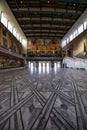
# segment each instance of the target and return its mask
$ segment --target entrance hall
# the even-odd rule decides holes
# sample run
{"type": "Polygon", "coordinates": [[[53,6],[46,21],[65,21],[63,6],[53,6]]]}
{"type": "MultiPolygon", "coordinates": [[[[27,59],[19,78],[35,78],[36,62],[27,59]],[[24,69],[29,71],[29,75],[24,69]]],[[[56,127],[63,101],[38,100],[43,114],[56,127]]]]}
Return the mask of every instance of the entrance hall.
{"type": "Polygon", "coordinates": [[[87,0],[0,0],[0,130],[87,130],[87,0]]]}

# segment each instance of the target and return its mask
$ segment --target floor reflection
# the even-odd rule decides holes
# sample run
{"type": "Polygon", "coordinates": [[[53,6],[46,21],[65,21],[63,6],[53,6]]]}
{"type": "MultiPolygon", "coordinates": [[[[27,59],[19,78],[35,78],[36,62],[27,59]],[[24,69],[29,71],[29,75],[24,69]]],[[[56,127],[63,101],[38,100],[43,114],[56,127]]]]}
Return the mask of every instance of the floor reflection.
{"type": "Polygon", "coordinates": [[[60,70],[61,66],[61,63],[57,61],[53,62],[54,61],[35,61],[37,62],[33,61],[29,61],[28,64],[30,74],[32,74],[36,73],[40,75],[41,74],[45,74],[43,75],[48,74],[50,74],[52,72],[56,73],[60,70]]]}
{"type": "Polygon", "coordinates": [[[70,69],[66,69],[60,68],[60,63],[58,62],[49,62],[42,61],[38,62],[29,62],[28,64],[28,68],[22,69],[20,71],[20,69],[12,71],[0,73],[0,130],[79,130],[87,130],[86,126],[87,108],[87,71],[82,70],[70,69]]]}

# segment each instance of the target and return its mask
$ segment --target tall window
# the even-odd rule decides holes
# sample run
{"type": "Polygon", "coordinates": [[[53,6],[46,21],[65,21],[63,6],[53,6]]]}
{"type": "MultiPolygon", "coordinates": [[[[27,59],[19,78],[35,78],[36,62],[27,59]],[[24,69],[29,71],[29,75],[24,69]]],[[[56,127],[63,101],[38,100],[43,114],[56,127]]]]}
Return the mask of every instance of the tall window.
{"type": "Polygon", "coordinates": [[[78,34],[77,29],[74,33],[74,39],[78,34]]]}
{"type": "Polygon", "coordinates": [[[19,41],[19,34],[17,32],[17,38],[19,41]]]}
{"type": "Polygon", "coordinates": [[[22,38],[20,36],[20,42],[22,42],[22,38]]]}
{"type": "Polygon", "coordinates": [[[23,48],[27,48],[27,40],[23,39],[22,40],[22,45],[25,47],[23,48]]]}
{"type": "Polygon", "coordinates": [[[67,43],[69,43],[69,38],[67,38],[67,43]]]}
{"type": "Polygon", "coordinates": [[[83,23],[78,29],[78,34],[82,33],[83,31],[83,23]]]}
{"type": "Polygon", "coordinates": [[[73,39],[73,35],[74,34],[70,35],[70,41],[74,40],[73,39]]]}
{"type": "Polygon", "coordinates": [[[8,29],[12,34],[12,26],[10,22],[8,22],[8,29]]]}
{"type": "Polygon", "coordinates": [[[7,23],[8,21],[6,17],[5,17],[3,13],[1,15],[1,21],[7,28],[7,23]]]}
{"type": "Polygon", "coordinates": [[[66,47],[66,40],[62,41],[62,49],[65,45],[66,47]]]}
{"type": "Polygon", "coordinates": [[[86,30],[87,28],[87,21],[85,21],[84,24],[84,30],[86,30]]]}
{"type": "Polygon", "coordinates": [[[16,37],[17,34],[15,28],[13,28],[13,35],[16,37]]]}

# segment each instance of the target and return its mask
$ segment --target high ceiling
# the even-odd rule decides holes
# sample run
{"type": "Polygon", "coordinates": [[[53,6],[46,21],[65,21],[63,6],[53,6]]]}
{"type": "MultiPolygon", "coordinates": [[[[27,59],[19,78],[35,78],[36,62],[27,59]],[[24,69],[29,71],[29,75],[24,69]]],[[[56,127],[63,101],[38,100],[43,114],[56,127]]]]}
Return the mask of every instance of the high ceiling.
{"type": "Polygon", "coordinates": [[[27,38],[31,38],[35,37],[42,38],[63,38],[63,37],[75,22],[80,16],[87,7],[87,0],[7,0],[7,2],[16,18],[23,31],[27,38]]]}

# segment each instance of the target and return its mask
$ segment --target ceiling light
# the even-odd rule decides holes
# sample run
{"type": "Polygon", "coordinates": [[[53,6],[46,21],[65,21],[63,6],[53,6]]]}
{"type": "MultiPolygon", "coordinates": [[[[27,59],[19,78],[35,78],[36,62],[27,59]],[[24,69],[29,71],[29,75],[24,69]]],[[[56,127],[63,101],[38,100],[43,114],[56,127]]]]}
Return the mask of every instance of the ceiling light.
{"type": "Polygon", "coordinates": [[[73,5],[76,6],[75,2],[73,5]]]}
{"type": "Polygon", "coordinates": [[[23,2],[24,1],[21,1],[21,5],[23,2]]]}
{"type": "Polygon", "coordinates": [[[48,5],[50,2],[51,1],[48,1],[48,5]]]}

